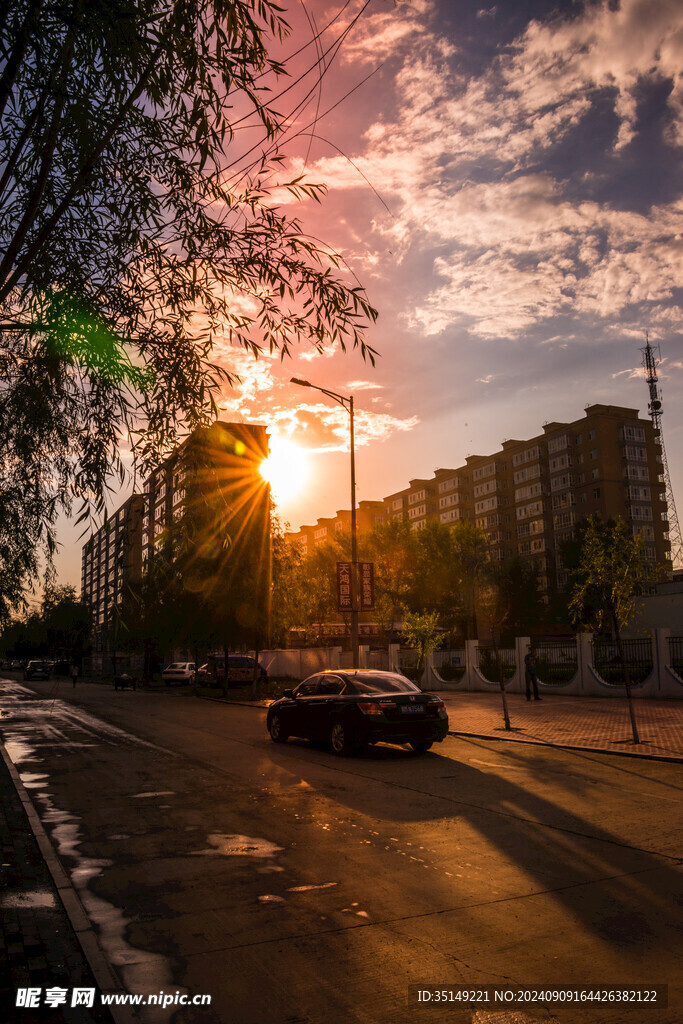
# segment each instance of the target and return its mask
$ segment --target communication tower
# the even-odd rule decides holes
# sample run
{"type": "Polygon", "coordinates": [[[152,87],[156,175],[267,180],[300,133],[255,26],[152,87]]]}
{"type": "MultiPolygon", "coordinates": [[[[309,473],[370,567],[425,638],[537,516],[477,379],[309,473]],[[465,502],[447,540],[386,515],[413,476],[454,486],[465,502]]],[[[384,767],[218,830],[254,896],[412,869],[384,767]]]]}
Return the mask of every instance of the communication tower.
{"type": "Polygon", "coordinates": [[[664,479],[666,490],[667,515],[669,526],[669,536],[671,547],[671,555],[674,568],[683,568],[683,541],[679,524],[667,461],[661,423],[663,412],[662,393],[658,383],[657,370],[657,365],[662,359],[657,345],[657,357],[646,334],[646,345],[641,351],[643,355],[643,364],[649,389],[650,399],[647,407],[655,429],[659,434],[664,479]]]}

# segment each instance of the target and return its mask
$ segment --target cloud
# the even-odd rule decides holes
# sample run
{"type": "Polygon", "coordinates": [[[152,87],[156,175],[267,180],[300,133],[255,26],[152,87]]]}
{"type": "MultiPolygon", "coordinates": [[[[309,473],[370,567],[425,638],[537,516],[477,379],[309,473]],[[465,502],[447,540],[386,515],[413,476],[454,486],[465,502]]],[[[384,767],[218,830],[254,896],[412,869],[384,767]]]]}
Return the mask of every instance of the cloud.
{"type": "Polygon", "coordinates": [[[595,317],[606,322],[641,318],[645,309],[650,326],[674,326],[682,311],[675,301],[683,267],[683,209],[680,202],[660,203],[645,213],[616,209],[588,193],[598,152],[618,163],[637,131],[637,98],[643,82],[670,84],[668,141],[683,144],[683,6],[676,0],[624,0],[618,5],[591,2],[570,17],[536,20],[478,74],[466,79],[459,72],[454,47],[439,34],[432,3],[402,5],[396,14],[385,11],[365,20],[349,55],[370,54],[376,29],[379,55],[385,51],[399,62],[395,77],[395,106],[366,129],[361,152],[352,153],[353,163],[338,155],[319,159],[309,174],[327,183],[331,193],[354,194],[367,187],[364,177],[377,186],[395,215],[378,213],[365,251],[376,256],[378,235],[390,245],[397,266],[417,267],[427,287],[403,320],[431,336],[459,324],[479,338],[514,337],[559,315],[595,317]],[[553,150],[585,130],[586,116],[611,103],[617,131],[603,138],[590,135],[585,156],[583,188],[577,173],[564,179],[542,163],[553,150]]]}
{"type": "Polygon", "coordinates": [[[352,392],[372,390],[382,390],[385,386],[376,382],[358,380],[356,381],[350,381],[347,386],[348,390],[352,392]]]}
{"type": "MultiPolygon", "coordinates": [[[[255,359],[244,350],[226,347],[219,355],[221,361],[230,372],[238,374],[241,382],[224,393],[218,404],[221,419],[264,423],[272,431],[297,444],[315,451],[349,451],[349,414],[342,406],[323,400],[308,400],[313,396],[301,393],[305,401],[299,401],[299,390],[289,384],[289,374],[284,378],[276,375],[281,363],[276,355],[255,359]]],[[[354,411],[355,443],[360,447],[385,440],[396,433],[413,430],[420,420],[415,416],[400,418],[387,411],[387,403],[378,397],[372,404],[382,403],[384,407],[374,410],[356,407],[354,411]]],[[[343,391],[352,392],[383,391],[384,385],[376,382],[357,380],[343,385],[343,391]]]]}
{"type": "MultiPolygon", "coordinates": [[[[341,406],[312,402],[291,407],[287,406],[274,407],[268,412],[267,420],[277,432],[301,446],[313,452],[348,451],[350,442],[349,415],[341,406]]],[[[395,433],[410,431],[418,425],[419,419],[415,416],[401,419],[384,412],[373,412],[365,409],[355,411],[354,420],[355,446],[362,447],[385,440],[395,433]]]]}

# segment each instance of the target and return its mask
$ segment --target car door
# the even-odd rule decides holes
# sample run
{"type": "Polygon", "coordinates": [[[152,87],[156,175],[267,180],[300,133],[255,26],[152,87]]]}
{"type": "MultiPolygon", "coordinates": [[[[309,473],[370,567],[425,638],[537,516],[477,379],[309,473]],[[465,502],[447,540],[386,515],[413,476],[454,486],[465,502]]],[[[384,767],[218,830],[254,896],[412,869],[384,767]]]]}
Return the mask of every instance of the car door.
{"type": "Polygon", "coordinates": [[[294,690],[294,696],[283,700],[278,706],[278,712],[282,721],[284,729],[290,734],[304,738],[311,738],[311,732],[309,723],[310,707],[310,702],[317,690],[318,682],[318,676],[313,676],[301,683],[294,690]]]}
{"type": "Polygon", "coordinates": [[[310,729],[314,738],[328,741],[330,734],[333,720],[340,704],[338,699],[345,687],[345,682],[337,675],[322,674],[319,678],[315,694],[310,699],[308,715],[310,729]]]}

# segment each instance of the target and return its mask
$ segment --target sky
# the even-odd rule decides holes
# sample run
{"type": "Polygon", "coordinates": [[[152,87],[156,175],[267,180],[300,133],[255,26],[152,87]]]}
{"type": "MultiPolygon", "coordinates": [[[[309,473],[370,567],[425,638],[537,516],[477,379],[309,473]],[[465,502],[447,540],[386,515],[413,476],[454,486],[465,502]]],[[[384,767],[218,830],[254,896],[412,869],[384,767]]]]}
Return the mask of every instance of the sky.
{"type": "MultiPolygon", "coordinates": [[[[277,195],[307,231],[344,256],[349,282],[360,281],[381,315],[366,337],[379,354],[374,367],[354,351],[294,349],[293,359],[253,358],[233,348],[219,355],[243,382],[221,398],[221,419],[266,423],[273,436],[306,450],[304,461],[294,452],[277,513],[294,530],[350,506],[348,413],[325,396],[289,383],[294,376],[355,399],[357,500],[380,499],[441,468],[458,468],[469,455],[496,452],[504,439],[535,437],[546,422],[580,420],[587,405],[600,402],[648,411],[641,349],[648,338],[658,348],[665,448],[679,516],[683,516],[683,340],[681,321],[683,298],[683,5],[677,0],[627,0],[593,3],[504,0],[492,5],[460,0],[313,1],[289,3],[287,15],[293,32],[277,54],[285,57],[309,41],[315,25],[325,46],[349,28],[341,48],[327,55],[321,85],[296,109],[312,83],[309,77],[282,100],[282,112],[291,114],[283,145],[283,175],[327,184],[322,204],[277,195]],[[308,466],[308,480],[298,477],[301,461],[308,466]]],[[[80,585],[80,544],[75,528],[63,524],[57,567],[62,581],[80,585]]],[[[289,62],[294,78],[316,59],[311,45],[289,62]]]]}

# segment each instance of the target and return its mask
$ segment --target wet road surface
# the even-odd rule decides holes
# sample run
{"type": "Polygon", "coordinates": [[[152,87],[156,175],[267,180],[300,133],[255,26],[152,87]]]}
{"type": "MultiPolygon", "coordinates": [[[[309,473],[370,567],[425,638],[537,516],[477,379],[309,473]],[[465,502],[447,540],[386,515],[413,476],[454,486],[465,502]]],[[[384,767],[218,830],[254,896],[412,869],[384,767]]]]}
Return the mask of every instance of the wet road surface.
{"type": "Polygon", "coordinates": [[[266,737],[263,711],[196,700],[176,693],[117,692],[99,685],[72,687],[2,682],[0,688],[3,738],[113,966],[129,992],[211,994],[211,1007],[139,1011],[145,1022],[268,1024],[395,1024],[416,1020],[480,1024],[524,1024],[536,1020],[594,1024],[673,1024],[683,1018],[680,934],[680,766],[450,737],[422,759],[400,748],[378,747],[363,757],[344,760],[302,742],[276,746],[266,737]],[[611,1005],[499,1007],[425,1006],[409,1002],[409,986],[534,986],[556,988],[668,983],[672,1005],[666,1010],[611,1005]]]}

